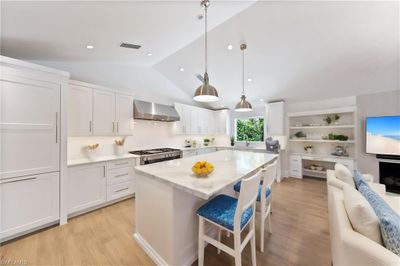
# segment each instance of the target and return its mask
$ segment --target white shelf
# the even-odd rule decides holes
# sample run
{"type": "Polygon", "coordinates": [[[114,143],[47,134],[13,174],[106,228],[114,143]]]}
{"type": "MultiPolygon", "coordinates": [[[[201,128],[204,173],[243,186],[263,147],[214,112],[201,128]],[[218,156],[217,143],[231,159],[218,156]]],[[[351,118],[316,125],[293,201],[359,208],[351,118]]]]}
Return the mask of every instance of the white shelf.
{"type": "Polygon", "coordinates": [[[293,142],[310,142],[327,143],[335,143],[352,144],[356,142],[353,140],[342,141],[336,140],[323,140],[307,139],[291,139],[288,141],[293,142]]]}
{"type": "Polygon", "coordinates": [[[303,168],[303,175],[308,176],[323,178],[326,178],[326,174],[327,174],[326,170],[322,171],[317,170],[313,170],[305,168],[303,168]]]}
{"type": "Polygon", "coordinates": [[[290,127],[290,129],[340,129],[347,128],[351,129],[355,127],[354,125],[332,125],[330,126],[297,126],[299,127],[295,126],[290,127]]]}

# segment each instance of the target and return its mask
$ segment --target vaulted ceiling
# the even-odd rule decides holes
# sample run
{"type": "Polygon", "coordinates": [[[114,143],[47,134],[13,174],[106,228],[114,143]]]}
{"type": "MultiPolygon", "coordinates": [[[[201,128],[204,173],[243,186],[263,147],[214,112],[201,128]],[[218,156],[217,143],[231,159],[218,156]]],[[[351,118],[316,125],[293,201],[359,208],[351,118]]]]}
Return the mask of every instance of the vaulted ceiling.
{"type": "MultiPolygon", "coordinates": [[[[218,90],[222,100],[210,106],[216,108],[223,106],[232,108],[239,99],[242,81],[240,43],[247,43],[246,60],[246,77],[254,78],[252,83],[246,81],[246,94],[254,105],[263,104],[259,99],[268,100],[284,99],[288,101],[312,100],[361,94],[399,89],[400,9],[398,1],[355,1],[351,2],[337,1],[212,1],[209,13],[209,69],[210,81],[218,90]],[[232,51],[226,48],[228,44],[234,45],[232,51]]],[[[58,1],[1,1],[1,53],[7,56],[33,61],[70,71],[74,78],[107,86],[132,90],[139,94],[149,93],[174,100],[190,102],[193,92],[200,83],[195,75],[204,73],[203,20],[198,20],[197,16],[202,13],[198,1],[68,1],[64,2],[58,1]],[[118,47],[122,41],[143,45],[140,50],[132,50],[118,47]],[[88,44],[96,46],[91,50],[85,49],[88,44]]]]}

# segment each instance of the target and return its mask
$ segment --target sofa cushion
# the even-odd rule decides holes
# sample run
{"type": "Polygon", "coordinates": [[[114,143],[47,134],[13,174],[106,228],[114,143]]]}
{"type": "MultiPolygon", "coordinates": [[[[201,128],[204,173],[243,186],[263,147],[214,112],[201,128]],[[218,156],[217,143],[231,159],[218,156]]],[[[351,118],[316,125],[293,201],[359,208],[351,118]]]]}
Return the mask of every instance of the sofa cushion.
{"type": "Polygon", "coordinates": [[[343,187],[345,209],[349,218],[351,224],[354,230],[368,238],[382,245],[383,244],[382,240],[381,235],[379,220],[373,209],[369,203],[363,195],[355,189],[349,185],[345,184],[343,187]]]}
{"type": "Polygon", "coordinates": [[[353,187],[355,187],[354,181],[352,175],[352,174],[348,168],[342,164],[338,163],[336,163],[335,166],[335,176],[340,180],[352,186],[353,187]]]}
{"type": "Polygon", "coordinates": [[[363,174],[361,174],[358,170],[354,170],[354,176],[353,178],[356,189],[358,189],[361,183],[363,183],[367,184],[367,182],[363,174]]]}
{"type": "Polygon", "coordinates": [[[385,245],[387,249],[400,256],[400,215],[395,212],[385,201],[382,197],[381,197],[366,184],[361,182],[359,189],[360,193],[366,198],[371,205],[375,212],[379,220],[382,238],[385,245]]]}

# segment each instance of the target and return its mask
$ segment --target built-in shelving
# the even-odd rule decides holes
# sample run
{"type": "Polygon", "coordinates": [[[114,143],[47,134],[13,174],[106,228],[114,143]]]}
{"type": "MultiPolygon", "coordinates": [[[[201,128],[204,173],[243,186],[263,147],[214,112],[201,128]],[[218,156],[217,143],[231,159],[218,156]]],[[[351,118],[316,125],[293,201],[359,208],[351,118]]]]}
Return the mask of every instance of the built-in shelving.
{"type": "Polygon", "coordinates": [[[354,125],[331,125],[329,126],[293,126],[288,128],[291,129],[344,129],[348,128],[350,129],[354,128],[354,125]]]}
{"type": "Polygon", "coordinates": [[[303,168],[303,175],[309,176],[313,177],[326,178],[326,174],[327,174],[326,170],[313,170],[305,168],[303,168]]]}
{"type": "Polygon", "coordinates": [[[323,140],[307,139],[291,139],[288,141],[293,142],[311,142],[328,143],[333,143],[350,144],[355,143],[355,141],[353,140],[342,141],[336,140],[323,140]]]}

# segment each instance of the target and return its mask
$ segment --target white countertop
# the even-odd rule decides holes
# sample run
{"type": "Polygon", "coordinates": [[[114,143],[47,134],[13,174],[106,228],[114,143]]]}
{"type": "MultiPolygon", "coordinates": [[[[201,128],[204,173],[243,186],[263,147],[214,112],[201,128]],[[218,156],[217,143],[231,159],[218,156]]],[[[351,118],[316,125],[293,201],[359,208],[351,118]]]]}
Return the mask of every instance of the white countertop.
{"type": "Polygon", "coordinates": [[[74,166],[86,164],[102,162],[115,160],[124,159],[135,158],[139,158],[140,156],[128,153],[127,154],[121,155],[120,156],[114,155],[102,156],[96,157],[92,159],[86,158],[81,158],[68,160],[67,165],[70,166],[74,166]]]}
{"type": "Polygon", "coordinates": [[[215,145],[211,146],[205,146],[195,147],[191,147],[177,148],[180,149],[183,151],[188,150],[194,150],[212,148],[217,148],[235,150],[244,150],[255,151],[259,151],[266,152],[266,148],[264,147],[258,147],[234,146],[224,146],[215,145]]]}
{"type": "Polygon", "coordinates": [[[135,168],[137,172],[174,186],[187,192],[195,195],[204,199],[208,199],[223,189],[235,183],[239,180],[252,174],[259,168],[277,158],[277,155],[264,153],[256,153],[248,151],[224,150],[211,153],[184,158],[147,165],[137,166],[135,168]],[[205,160],[214,164],[214,171],[206,178],[197,178],[192,172],[191,168],[198,160],[205,160]]]}
{"type": "Polygon", "coordinates": [[[327,154],[321,154],[297,153],[289,153],[292,155],[298,155],[304,157],[315,158],[319,158],[336,159],[351,160],[355,160],[355,158],[353,157],[338,156],[327,154]]]}

